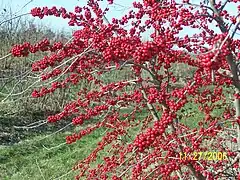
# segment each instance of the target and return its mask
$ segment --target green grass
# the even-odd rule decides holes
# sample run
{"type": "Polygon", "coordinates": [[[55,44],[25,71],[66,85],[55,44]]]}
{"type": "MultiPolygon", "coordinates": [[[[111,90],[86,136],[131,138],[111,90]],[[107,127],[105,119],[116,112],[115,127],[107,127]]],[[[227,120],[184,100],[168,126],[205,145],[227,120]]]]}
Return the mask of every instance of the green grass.
{"type": "MultiPolygon", "coordinates": [[[[65,142],[65,137],[68,133],[55,135],[40,141],[39,140],[43,136],[39,136],[30,140],[21,142],[21,143],[12,146],[4,147],[0,147],[0,179],[23,180],[28,179],[32,179],[36,180],[41,179],[55,179],[66,173],[70,171],[72,167],[77,161],[82,159],[90,153],[92,149],[96,147],[98,140],[99,142],[104,131],[103,129],[100,129],[85,137],[73,144],[69,145],[63,145],[57,148],[51,150],[47,150],[44,146],[49,148],[57,146],[60,144],[65,142]]],[[[77,171],[70,173],[62,178],[60,179],[72,179],[77,172],[77,171]]]]}
{"type": "MultiPolygon", "coordinates": [[[[55,147],[65,142],[65,136],[71,133],[70,132],[64,133],[60,133],[41,140],[41,139],[47,135],[39,135],[28,139],[20,143],[9,146],[0,146],[0,179],[7,180],[23,180],[28,179],[32,180],[45,179],[65,179],[63,180],[73,179],[75,175],[77,175],[78,171],[76,171],[68,173],[71,169],[76,162],[84,158],[89,155],[91,151],[95,148],[103,135],[105,131],[104,129],[98,129],[91,134],[85,137],[73,144],[69,145],[63,145],[59,147],[49,150],[43,147],[49,147],[47,148],[55,147]],[[67,173],[66,177],[58,178],[67,173]]],[[[185,106],[180,114],[187,114],[189,113],[193,115],[187,118],[183,118],[181,121],[192,128],[198,127],[198,122],[204,118],[204,114],[199,112],[198,108],[199,104],[192,103],[188,102],[185,106]]],[[[129,130],[132,139],[134,139],[135,135],[139,133],[140,130],[139,125],[129,130]]],[[[148,111],[144,110],[140,113],[136,113],[136,119],[144,119],[147,115],[148,111]]],[[[223,108],[213,110],[212,115],[216,116],[220,116],[223,112],[223,108]]],[[[101,157],[108,152],[101,152],[96,162],[91,165],[94,165],[102,161],[101,157]]],[[[120,113],[129,113],[132,111],[129,109],[123,109],[120,113]]],[[[132,141],[127,138],[125,141],[126,142],[132,141]]],[[[159,117],[161,117],[161,113],[158,113],[159,117]]]]}
{"type": "MultiPolygon", "coordinates": [[[[19,143],[9,146],[0,146],[0,179],[7,180],[19,180],[32,179],[36,180],[41,179],[73,179],[74,176],[77,175],[78,171],[71,172],[65,176],[58,178],[61,176],[69,172],[75,163],[89,155],[91,151],[95,148],[103,135],[105,131],[104,129],[98,129],[91,134],[82,138],[82,139],[73,144],[69,145],[64,144],[63,146],[55,147],[65,142],[65,137],[72,133],[68,132],[56,134],[47,138],[43,138],[47,135],[41,135],[35,136],[19,143]],[[45,148],[57,147],[50,150],[45,148]]],[[[136,127],[130,130],[131,138],[132,140],[138,132],[139,134],[139,127],[136,127]]],[[[136,116],[137,119],[142,119],[147,116],[146,111],[142,111],[142,113],[137,113],[136,116]]],[[[100,152],[96,162],[91,165],[102,162],[101,157],[107,153],[105,152],[100,152]]],[[[131,111],[128,109],[124,109],[121,113],[128,113],[131,111]]],[[[131,141],[128,137],[125,142],[131,141]]],[[[88,122],[84,125],[88,126],[88,122]]]]}

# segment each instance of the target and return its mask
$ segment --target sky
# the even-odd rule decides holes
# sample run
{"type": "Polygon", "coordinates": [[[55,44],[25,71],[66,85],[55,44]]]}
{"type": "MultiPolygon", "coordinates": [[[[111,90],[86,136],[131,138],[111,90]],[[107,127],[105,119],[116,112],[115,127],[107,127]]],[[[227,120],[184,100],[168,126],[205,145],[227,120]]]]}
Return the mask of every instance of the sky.
{"type": "MultiPolygon", "coordinates": [[[[34,0],[30,3],[24,8],[22,7],[25,5],[32,0],[0,0],[0,4],[2,8],[3,7],[7,9],[11,6],[12,12],[19,12],[16,14],[21,14],[25,13],[30,12],[31,9],[35,7],[41,7],[46,6],[50,7],[54,6],[59,7],[64,7],[69,11],[74,11],[74,7],[78,5],[78,6],[82,6],[86,5],[87,0],[34,0]]],[[[121,16],[125,14],[129,11],[127,9],[131,7],[133,0],[115,0],[116,5],[111,5],[111,13],[108,13],[106,16],[110,21],[113,17],[118,18],[123,17],[121,16]]],[[[72,29],[74,28],[68,26],[68,20],[65,20],[61,18],[53,17],[45,17],[41,20],[36,19],[36,22],[40,22],[48,25],[52,28],[55,29],[59,29],[63,28],[67,30],[72,29]]],[[[105,9],[108,5],[105,0],[99,5],[105,9]]],[[[28,18],[32,18],[30,14],[28,18]]]]}
{"type": "MultiPolygon", "coordinates": [[[[11,7],[12,12],[17,12],[17,15],[23,14],[29,12],[32,8],[37,7],[41,7],[46,6],[50,7],[54,6],[59,7],[64,7],[69,11],[74,11],[74,7],[78,5],[78,6],[82,6],[86,5],[87,0],[0,0],[0,7],[8,9],[11,7]]],[[[114,5],[110,5],[110,10],[107,14],[106,16],[110,22],[113,17],[117,18],[121,18],[124,15],[131,9],[133,0],[114,0],[114,5]]],[[[75,29],[77,29],[77,27],[69,27],[68,24],[68,20],[65,20],[61,18],[53,17],[49,16],[51,17],[44,17],[41,21],[39,18],[35,18],[35,22],[47,25],[49,27],[54,30],[60,30],[64,29],[66,31],[70,31],[70,32],[75,29]]],[[[226,9],[234,14],[236,14],[237,13],[236,6],[232,5],[228,5],[226,9]]],[[[180,33],[183,35],[187,34],[191,36],[192,34],[196,33],[196,29],[194,32],[192,29],[187,29],[180,33]]],[[[103,0],[103,3],[102,1],[100,5],[104,10],[108,5],[107,0],[103,0]]],[[[191,2],[196,4],[200,1],[198,0],[192,0],[191,2]]],[[[145,33],[146,38],[148,37],[151,32],[146,32],[148,33],[145,33]]],[[[31,15],[28,15],[28,18],[30,19],[34,18],[31,15]]],[[[141,1],[139,0],[135,0],[136,2],[141,1]]],[[[0,14],[2,10],[0,8],[0,14]]],[[[239,39],[240,35],[238,35],[239,39]]]]}

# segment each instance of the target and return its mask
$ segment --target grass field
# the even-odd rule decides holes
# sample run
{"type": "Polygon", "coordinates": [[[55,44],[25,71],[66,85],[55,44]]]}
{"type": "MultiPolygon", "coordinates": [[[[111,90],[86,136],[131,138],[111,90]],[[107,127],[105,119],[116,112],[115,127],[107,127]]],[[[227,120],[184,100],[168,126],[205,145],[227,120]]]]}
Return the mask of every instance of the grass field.
{"type": "MultiPolygon", "coordinates": [[[[73,144],[69,145],[63,144],[65,141],[65,136],[71,134],[70,131],[62,133],[55,134],[51,136],[47,137],[44,135],[38,135],[34,137],[20,142],[11,146],[0,146],[0,179],[7,180],[19,180],[32,179],[36,180],[41,179],[73,179],[74,175],[76,175],[78,171],[71,171],[71,168],[77,161],[82,159],[88,155],[96,146],[98,141],[100,141],[105,131],[104,129],[98,129],[91,134],[85,137],[73,144]]],[[[185,106],[184,113],[194,113],[193,117],[186,118],[183,123],[187,124],[193,128],[198,126],[197,123],[199,120],[203,118],[203,114],[199,113],[198,106],[190,103],[185,106]]],[[[219,109],[214,112],[215,115],[221,115],[223,109],[219,109]]],[[[145,111],[140,114],[138,114],[138,118],[142,118],[147,115],[145,111]]],[[[99,163],[102,160],[99,158],[97,162],[99,163]]],[[[138,131],[135,129],[134,134],[138,131]]]]}
{"type": "MultiPolygon", "coordinates": [[[[105,129],[98,129],[91,134],[82,138],[82,139],[70,145],[65,144],[65,137],[70,134],[74,131],[72,128],[72,131],[70,130],[49,136],[43,134],[39,135],[34,134],[34,137],[32,137],[10,146],[0,146],[0,179],[7,180],[19,180],[32,179],[36,180],[41,179],[65,179],[63,180],[72,179],[77,173],[77,171],[71,171],[71,169],[76,162],[82,159],[88,155],[97,145],[106,131],[105,129]]],[[[137,115],[138,118],[142,118],[147,114],[143,110],[143,113],[137,115]]],[[[78,130],[91,125],[87,123],[82,127],[78,128],[78,130]]],[[[131,134],[134,136],[137,131],[137,126],[131,134]]],[[[99,157],[96,163],[101,163],[101,158],[99,157]]],[[[124,112],[127,113],[126,109],[124,112]]]]}
{"type": "Polygon", "coordinates": [[[101,140],[101,136],[105,131],[100,129],[93,133],[88,136],[83,138],[75,143],[70,145],[63,144],[65,141],[65,136],[71,133],[65,133],[54,135],[45,139],[41,140],[44,136],[38,136],[32,139],[26,140],[12,146],[5,147],[1,147],[0,152],[0,179],[6,179],[19,180],[32,179],[36,180],[41,179],[73,179],[74,174],[75,172],[71,172],[66,176],[59,178],[62,175],[69,172],[76,161],[80,160],[90,153],[92,149],[96,146],[97,142],[101,140]],[[63,145],[55,147],[61,144],[63,145]],[[48,149],[52,147],[56,148],[48,149]]]}

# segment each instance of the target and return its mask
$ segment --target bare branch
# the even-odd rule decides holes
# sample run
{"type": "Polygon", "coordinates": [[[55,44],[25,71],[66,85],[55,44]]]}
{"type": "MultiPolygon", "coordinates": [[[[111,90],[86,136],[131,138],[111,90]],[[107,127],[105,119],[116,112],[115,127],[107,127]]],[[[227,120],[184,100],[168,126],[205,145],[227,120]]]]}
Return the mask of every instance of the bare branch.
{"type": "Polygon", "coordinates": [[[80,57],[89,52],[93,50],[89,50],[90,48],[93,44],[93,43],[81,53],[69,59],[63,63],[56,67],[57,68],[63,65],[64,64],[65,64],[70,61],[74,59],[75,57],[75,59],[68,67],[68,68],[59,75],[58,76],[57,78],[53,80],[42,85],[40,86],[45,86],[50,84],[56,81],[65,74],[76,61],[77,61],[78,57],[80,57]]]}
{"type": "Polygon", "coordinates": [[[67,144],[65,141],[64,143],[62,143],[56,146],[54,146],[50,148],[49,148],[44,145],[41,146],[45,147],[43,148],[49,151],[53,149],[55,149],[67,144]]]}
{"type": "MultiPolygon", "coordinates": [[[[9,93],[11,94],[7,94],[0,92],[1,95],[9,97],[10,96],[17,96],[22,94],[29,90],[29,89],[39,82],[40,82],[40,79],[36,81],[26,88],[26,89],[21,92],[15,94],[9,93]]],[[[5,103],[3,102],[8,98],[5,98],[5,99],[1,101],[1,103],[5,103]]],[[[13,86],[15,87],[17,85],[13,86]]],[[[13,89],[14,91],[14,87],[13,89]]]]}
{"type": "Polygon", "coordinates": [[[154,121],[158,121],[159,119],[158,115],[155,109],[152,104],[148,103],[148,101],[146,93],[144,89],[140,92],[142,92],[144,98],[147,102],[148,109],[149,109],[153,117],[154,121]]]}
{"type": "Polygon", "coordinates": [[[11,54],[11,53],[8,54],[0,58],[0,60],[4,59],[12,55],[11,54]]]}
{"type": "Polygon", "coordinates": [[[218,170],[215,175],[216,176],[222,173],[232,167],[235,163],[239,161],[240,157],[240,153],[238,153],[238,154],[234,159],[232,163],[224,169],[222,170],[218,170]]]}
{"type": "Polygon", "coordinates": [[[12,126],[16,129],[31,129],[36,128],[45,124],[47,124],[47,121],[45,121],[37,125],[31,126],[12,126]]]}
{"type": "Polygon", "coordinates": [[[225,8],[226,4],[230,1],[229,0],[225,0],[225,1],[222,6],[221,6],[219,10],[221,11],[225,8]]]}
{"type": "MultiPolygon", "coordinates": [[[[236,25],[234,30],[233,31],[231,38],[233,39],[234,35],[235,35],[238,28],[240,24],[240,22],[238,22],[237,25],[236,25]]],[[[237,18],[238,18],[240,14],[238,14],[237,18]]]]}
{"type": "Polygon", "coordinates": [[[58,133],[62,131],[71,125],[72,125],[72,122],[68,124],[62,128],[52,133],[47,135],[48,136],[45,136],[42,138],[36,141],[40,141],[49,137],[58,133]]]}
{"type": "Polygon", "coordinates": [[[30,1],[26,3],[26,4],[21,7],[21,9],[16,12],[15,15],[21,11],[22,10],[28,5],[32,2],[34,1],[32,0],[30,0],[30,1]]]}
{"type": "MultiPolygon", "coordinates": [[[[192,3],[184,3],[184,5],[193,6],[200,8],[202,8],[203,7],[212,11],[214,11],[211,7],[203,5],[196,4],[192,3]]],[[[183,4],[178,4],[177,2],[177,5],[181,5],[183,4]]]]}
{"type": "Polygon", "coordinates": [[[0,26],[5,23],[14,19],[27,15],[31,14],[29,13],[24,13],[26,14],[22,14],[11,18],[3,21],[1,23],[0,21],[0,26]]]}

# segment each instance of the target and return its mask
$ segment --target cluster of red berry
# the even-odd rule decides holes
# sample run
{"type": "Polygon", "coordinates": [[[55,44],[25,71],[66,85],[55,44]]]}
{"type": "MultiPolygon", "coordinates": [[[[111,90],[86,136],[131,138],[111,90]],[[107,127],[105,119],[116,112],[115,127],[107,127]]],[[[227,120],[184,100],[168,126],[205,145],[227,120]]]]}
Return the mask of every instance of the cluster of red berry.
{"type": "MultiPolygon", "coordinates": [[[[142,2],[133,2],[134,9],[120,19],[115,18],[108,24],[104,23],[104,16],[109,9],[102,10],[99,5],[99,0],[89,0],[87,6],[82,7],[76,6],[74,12],[67,12],[65,8],[47,7],[32,9],[31,14],[35,17],[54,16],[69,19],[69,25],[81,27],[73,35],[72,41],[64,45],[60,42],[51,43],[47,38],[32,46],[29,42],[13,46],[11,55],[21,57],[40,51],[48,51],[52,53],[33,63],[32,70],[42,72],[41,81],[51,81],[50,86],[43,87],[39,90],[33,90],[32,97],[41,97],[53,92],[59,88],[70,88],[80,83],[82,79],[97,86],[91,90],[84,87],[78,91],[76,100],[67,103],[62,112],[48,117],[48,122],[53,123],[71,116],[73,126],[81,125],[86,121],[95,118],[104,118],[92,126],[66,137],[66,142],[70,144],[100,128],[107,129],[98,145],[87,158],[77,163],[74,169],[80,169],[79,175],[75,179],[81,179],[85,177],[89,179],[107,179],[111,178],[115,180],[126,179],[155,179],[159,177],[177,179],[179,175],[184,179],[189,179],[193,176],[199,179],[207,177],[211,180],[221,177],[221,173],[217,174],[217,170],[227,167],[223,162],[196,162],[189,160],[176,160],[180,150],[189,153],[196,151],[206,151],[208,147],[228,152],[228,157],[237,156],[230,147],[224,146],[225,139],[218,135],[225,130],[229,137],[236,136],[217,122],[230,121],[234,124],[240,124],[240,118],[231,119],[237,111],[228,104],[226,94],[231,93],[230,89],[225,92],[223,86],[227,87],[238,84],[237,73],[230,77],[225,73],[219,72],[221,68],[230,72],[240,56],[240,41],[232,38],[229,33],[230,27],[238,23],[236,16],[232,15],[225,10],[219,9],[224,6],[220,1],[213,7],[220,12],[211,14],[208,8],[202,4],[198,6],[191,4],[189,0],[185,0],[181,3],[173,1],[146,0],[142,2]],[[132,75],[130,80],[118,80],[105,84],[101,78],[103,74],[112,70],[121,71],[126,64],[131,66],[132,75]],[[193,74],[183,70],[186,82],[182,88],[173,85],[179,80],[173,69],[181,63],[193,69],[193,74]],[[108,155],[104,155],[103,159],[104,163],[93,167],[89,165],[98,158],[100,151],[110,148],[108,155]],[[141,41],[142,33],[151,28],[155,30],[148,41],[141,41]],[[185,28],[200,29],[201,32],[193,35],[181,35],[185,28]],[[182,119],[192,123],[197,111],[199,115],[196,120],[199,127],[192,128],[187,124],[182,123],[182,119]],[[220,27],[220,34],[210,27],[209,23],[220,27]],[[214,112],[220,108],[223,116],[216,117],[214,112]],[[131,133],[135,132],[136,127],[141,130],[134,139],[131,133]],[[143,110],[147,113],[147,117],[138,117],[143,110]],[[192,113],[181,113],[186,111],[185,106],[192,113]],[[130,24],[130,29],[124,28],[126,24],[130,24]],[[194,103],[198,108],[197,110],[191,107],[194,103]],[[130,112],[121,112],[127,107],[130,112]],[[225,19],[228,23],[220,24],[225,19]],[[210,139],[216,139],[215,144],[210,139]],[[191,53],[195,54],[194,58],[191,53]]],[[[238,166],[234,164],[231,169],[237,173],[238,166]]],[[[237,144],[237,138],[233,137],[230,142],[237,144]]],[[[240,0],[230,0],[229,3],[238,3],[240,0]]],[[[239,94],[235,92],[234,97],[239,100],[239,94]]],[[[109,4],[113,4],[113,0],[108,0],[109,4]]]]}

